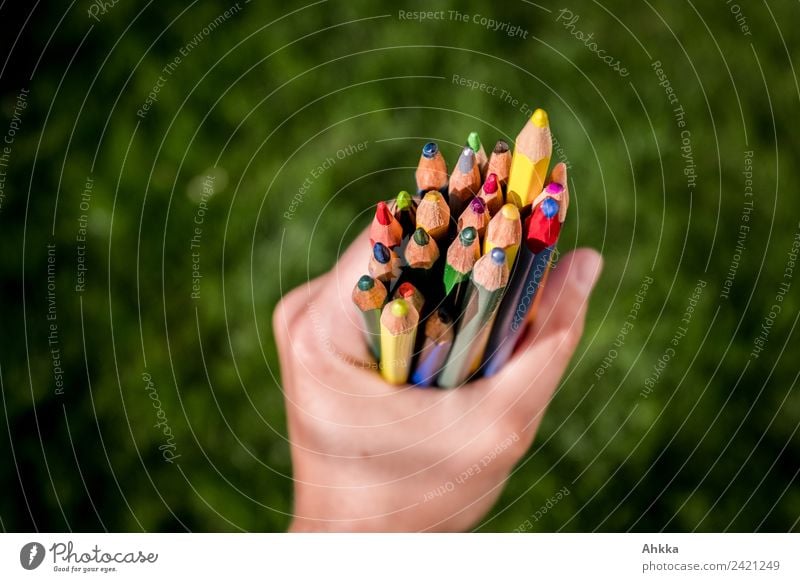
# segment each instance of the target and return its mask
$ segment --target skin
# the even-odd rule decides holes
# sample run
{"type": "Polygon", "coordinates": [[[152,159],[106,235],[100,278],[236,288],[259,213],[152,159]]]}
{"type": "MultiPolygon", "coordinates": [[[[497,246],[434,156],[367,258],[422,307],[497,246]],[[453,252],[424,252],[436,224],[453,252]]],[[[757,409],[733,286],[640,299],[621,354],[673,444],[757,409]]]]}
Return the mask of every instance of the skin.
{"type": "Polygon", "coordinates": [[[582,248],[562,257],[550,275],[533,329],[529,329],[511,360],[497,376],[476,381],[452,391],[392,386],[382,380],[369,356],[358,316],[349,301],[353,283],[364,271],[369,246],[365,232],[348,248],[332,271],[290,292],[279,304],[272,319],[281,362],[295,484],[295,509],[290,531],[462,531],[472,528],[496,501],[509,474],[531,444],[547,406],[582,335],[589,296],[603,266],[599,253],[582,248]]]}

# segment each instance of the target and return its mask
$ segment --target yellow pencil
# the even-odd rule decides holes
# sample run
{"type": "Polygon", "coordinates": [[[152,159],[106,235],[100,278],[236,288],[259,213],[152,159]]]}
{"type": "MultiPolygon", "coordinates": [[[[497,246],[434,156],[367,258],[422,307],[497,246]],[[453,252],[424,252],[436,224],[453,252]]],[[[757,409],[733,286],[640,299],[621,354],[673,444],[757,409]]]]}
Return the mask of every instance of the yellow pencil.
{"type": "Polygon", "coordinates": [[[509,175],[506,200],[521,208],[530,205],[533,198],[541,192],[546,176],[552,153],[552,138],[547,113],[541,109],[536,109],[517,137],[509,175]]]}
{"type": "Polygon", "coordinates": [[[484,255],[489,254],[493,248],[501,248],[505,251],[508,268],[511,269],[518,251],[522,235],[522,227],[519,209],[511,202],[502,206],[500,211],[489,222],[484,242],[484,255]]]}
{"type": "Polygon", "coordinates": [[[417,310],[407,301],[403,299],[395,299],[384,307],[380,322],[381,332],[381,358],[380,367],[383,378],[388,382],[394,384],[403,384],[407,382],[412,361],[419,317],[417,310]]]}

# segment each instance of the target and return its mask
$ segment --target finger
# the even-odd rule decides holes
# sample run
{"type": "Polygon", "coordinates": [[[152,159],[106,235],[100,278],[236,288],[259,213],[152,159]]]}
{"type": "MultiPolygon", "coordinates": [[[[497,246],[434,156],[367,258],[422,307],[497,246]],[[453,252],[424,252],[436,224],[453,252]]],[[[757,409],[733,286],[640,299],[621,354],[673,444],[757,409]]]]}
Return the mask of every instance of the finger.
{"type": "Polygon", "coordinates": [[[341,255],[336,264],[326,276],[326,281],[319,298],[320,312],[323,316],[320,322],[330,336],[332,343],[345,355],[358,362],[368,361],[370,357],[364,333],[364,324],[361,315],[352,303],[352,294],[354,287],[361,276],[368,273],[368,267],[371,254],[367,229],[361,232],[341,255]]]}
{"type": "Polygon", "coordinates": [[[596,251],[589,249],[579,249],[565,256],[551,272],[548,280],[542,291],[542,296],[533,330],[529,330],[514,355],[497,375],[489,379],[494,393],[492,397],[500,407],[512,408],[525,418],[534,420],[536,425],[568,365],[582,335],[590,295],[602,268],[602,258],[596,251]]]}

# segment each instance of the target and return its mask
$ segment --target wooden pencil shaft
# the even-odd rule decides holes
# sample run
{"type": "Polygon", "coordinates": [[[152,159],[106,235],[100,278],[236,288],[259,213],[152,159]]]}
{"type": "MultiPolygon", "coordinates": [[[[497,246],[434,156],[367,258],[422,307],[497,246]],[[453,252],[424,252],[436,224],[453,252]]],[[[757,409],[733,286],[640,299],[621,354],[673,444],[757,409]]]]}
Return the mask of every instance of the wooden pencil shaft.
{"type": "Polygon", "coordinates": [[[508,289],[501,305],[490,336],[486,351],[483,373],[487,376],[495,375],[505,364],[511,356],[526,327],[526,320],[537,298],[546,274],[550,267],[553,250],[551,246],[536,255],[523,246],[508,289]]]}
{"type": "Polygon", "coordinates": [[[404,384],[408,380],[414,349],[419,315],[412,305],[402,299],[396,299],[385,306],[380,320],[381,334],[381,354],[380,369],[385,380],[393,384],[404,384]]]}

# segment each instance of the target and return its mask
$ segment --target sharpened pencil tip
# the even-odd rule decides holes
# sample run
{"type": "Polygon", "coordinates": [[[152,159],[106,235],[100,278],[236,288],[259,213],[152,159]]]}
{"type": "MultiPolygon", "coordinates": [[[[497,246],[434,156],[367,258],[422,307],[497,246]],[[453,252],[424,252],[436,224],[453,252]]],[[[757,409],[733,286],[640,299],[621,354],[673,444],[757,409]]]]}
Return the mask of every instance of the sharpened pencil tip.
{"type": "Polygon", "coordinates": [[[476,152],[481,148],[481,143],[480,138],[478,133],[473,131],[468,136],[467,144],[476,152]]]}
{"type": "Polygon", "coordinates": [[[396,201],[397,208],[403,210],[407,209],[411,204],[411,198],[410,194],[406,191],[400,191],[397,196],[396,201]]]}
{"type": "Polygon", "coordinates": [[[359,290],[363,291],[367,291],[371,290],[374,286],[374,280],[368,275],[363,275],[359,280],[357,284],[359,290]]]}
{"type": "Polygon", "coordinates": [[[476,240],[477,236],[477,230],[473,227],[466,227],[460,232],[459,239],[463,246],[469,246],[476,240]]]}
{"type": "Polygon", "coordinates": [[[438,151],[438,145],[434,142],[428,142],[423,146],[422,151],[422,155],[427,158],[433,158],[438,151]]]}
{"type": "Polygon", "coordinates": [[[384,201],[380,201],[377,205],[376,212],[376,218],[379,223],[383,226],[387,226],[391,223],[392,217],[391,213],[388,208],[388,207],[384,201]]]}
{"type": "Polygon", "coordinates": [[[408,282],[404,282],[399,286],[398,291],[399,296],[405,299],[409,298],[414,295],[415,290],[414,286],[408,282]]]}
{"type": "Polygon", "coordinates": [[[496,174],[492,173],[487,176],[487,177],[483,186],[484,193],[491,194],[497,191],[498,185],[497,178],[496,174]]]}
{"type": "Polygon", "coordinates": [[[490,257],[493,262],[498,265],[504,263],[506,259],[506,253],[502,248],[496,247],[490,251],[490,257]]]}
{"type": "Polygon", "coordinates": [[[538,127],[543,128],[549,126],[549,119],[547,113],[543,109],[539,108],[532,113],[531,119],[532,123],[538,127]]]}
{"type": "Polygon", "coordinates": [[[474,197],[470,202],[470,207],[472,211],[477,214],[483,214],[486,210],[486,205],[484,200],[479,197],[474,197]]]}
{"type": "Polygon", "coordinates": [[[373,248],[373,256],[379,263],[384,264],[388,263],[390,259],[390,253],[388,248],[384,244],[380,242],[376,242],[373,248]]]}
{"type": "Polygon", "coordinates": [[[501,208],[501,212],[505,218],[512,220],[515,219],[519,219],[520,215],[519,210],[516,205],[512,203],[508,203],[501,208]]]}
{"type": "Polygon", "coordinates": [[[392,314],[396,317],[405,317],[408,313],[408,303],[403,299],[397,299],[392,302],[390,309],[392,314]]]}
{"type": "Polygon", "coordinates": [[[425,246],[429,243],[430,238],[429,234],[421,226],[415,230],[413,237],[415,243],[420,246],[425,246]]]}

